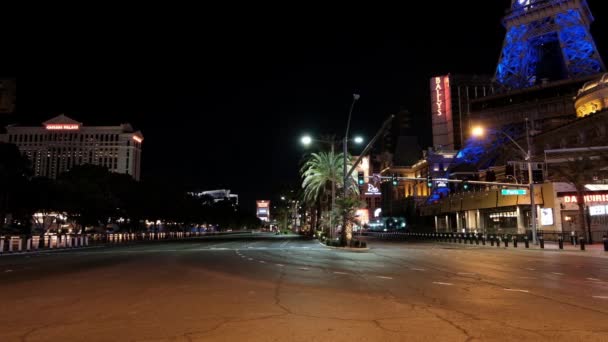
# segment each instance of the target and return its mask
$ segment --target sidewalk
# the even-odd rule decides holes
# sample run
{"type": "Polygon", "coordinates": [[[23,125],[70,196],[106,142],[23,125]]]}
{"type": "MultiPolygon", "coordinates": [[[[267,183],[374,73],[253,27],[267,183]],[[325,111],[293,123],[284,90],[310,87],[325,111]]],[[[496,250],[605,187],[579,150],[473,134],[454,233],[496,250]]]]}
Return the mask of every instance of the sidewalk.
{"type": "Polygon", "coordinates": [[[574,246],[568,243],[564,245],[564,249],[560,251],[558,243],[554,242],[545,242],[544,249],[540,249],[540,245],[533,245],[532,242],[526,250],[524,242],[519,241],[517,248],[513,248],[513,244],[510,240],[508,247],[505,247],[503,242],[499,248],[495,245],[492,247],[488,241],[484,247],[481,243],[478,245],[474,244],[454,243],[447,242],[427,241],[446,245],[450,245],[467,247],[472,248],[479,248],[500,249],[504,250],[545,252],[564,253],[570,255],[588,256],[608,258],[608,252],[604,252],[604,245],[599,243],[591,245],[585,245],[585,251],[580,250],[580,245],[574,246]]]}

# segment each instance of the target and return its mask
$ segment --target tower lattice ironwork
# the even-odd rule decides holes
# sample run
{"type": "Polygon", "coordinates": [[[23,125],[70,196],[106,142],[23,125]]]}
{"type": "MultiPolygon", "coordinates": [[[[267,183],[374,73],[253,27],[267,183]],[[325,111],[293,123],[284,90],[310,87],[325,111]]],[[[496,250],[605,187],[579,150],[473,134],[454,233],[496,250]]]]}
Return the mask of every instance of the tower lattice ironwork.
{"type": "Polygon", "coordinates": [[[502,21],[507,31],[495,76],[495,81],[508,89],[517,89],[529,87],[547,80],[551,81],[563,79],[571,79],[599,73],[605,71],[605,66],[598,52],[589,28],[594,19],[586,1],[582,0],[512,0],[512,6],[502,21]]]}

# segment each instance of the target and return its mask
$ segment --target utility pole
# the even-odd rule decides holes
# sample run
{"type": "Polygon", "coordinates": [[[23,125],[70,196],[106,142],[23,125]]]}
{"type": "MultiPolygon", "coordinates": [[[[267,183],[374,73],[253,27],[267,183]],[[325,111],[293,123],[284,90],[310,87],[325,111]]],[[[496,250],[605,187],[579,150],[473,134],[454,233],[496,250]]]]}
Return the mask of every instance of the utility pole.
{"type": "MultiPolygon", "coordinates": [[[[361,96],[358,94],[353,94],[353,100],[351,104],[347,121],[346,131],[343,140],[343,200],[346,200],[348,193],[348,186],[347,161],[347,157],[348,149],[347,145],[351,118],[353,109],[356,102],[361,96]]],[[[346,233],[347,215],[345,209],[343,213],[342,232],[342,242],[346,244],[347,237],[346,233]]]]}
{"type": "Polygon", "coordinates": [[[531,216],[531,226],[533,243],[537,245],[537,238],[536,211],[535,198],[534,183],[532,177],[533,174],[532,169],[532,161],[531,146],[529,130],[529,120],[527,117],[525,120],[526,130],[527,148],[527,158],[528,176],[530,196],[531,216]]]}

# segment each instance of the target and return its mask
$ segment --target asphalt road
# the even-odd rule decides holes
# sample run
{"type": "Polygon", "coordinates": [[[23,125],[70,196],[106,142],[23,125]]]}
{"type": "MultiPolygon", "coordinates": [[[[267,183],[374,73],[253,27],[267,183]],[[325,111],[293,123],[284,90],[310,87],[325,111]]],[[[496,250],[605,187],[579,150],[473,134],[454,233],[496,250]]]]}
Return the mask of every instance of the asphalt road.
{"type": "Polygon", "coordinates": [[[238,237],[69,251],[29,255],[0,257],[0,341],[398,341],[608,341],[608,258],[526,250],[481,249],[461,246],[372,241],[369,252],[359,253],[325,248],[313,240],[261,235],[243,240],[238,237]]]}

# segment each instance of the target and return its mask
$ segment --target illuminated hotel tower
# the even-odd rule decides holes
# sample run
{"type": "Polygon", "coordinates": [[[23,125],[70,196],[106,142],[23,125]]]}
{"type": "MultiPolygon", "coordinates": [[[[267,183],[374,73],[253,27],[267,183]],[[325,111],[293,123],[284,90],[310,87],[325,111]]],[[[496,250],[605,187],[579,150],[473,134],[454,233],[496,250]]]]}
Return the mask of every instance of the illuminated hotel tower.
{"type": "Polygon", "coordinates": [[[140,131],[134,131],[130,124],[122,124],[118,126],[86,126],[64,115],[60,115],[36,127],[12,126],[6,127],[7,134],[0,134],[0,141],[11,143],[17,145],[22,154],[29,158],[35,176],[42,176],[55,179],[60,174],[77,165],[88,164],[98,165],[108,168],[111,172],[122,173],[132,176],[135,180],[139,180],[143,137],[140,131]]]}

